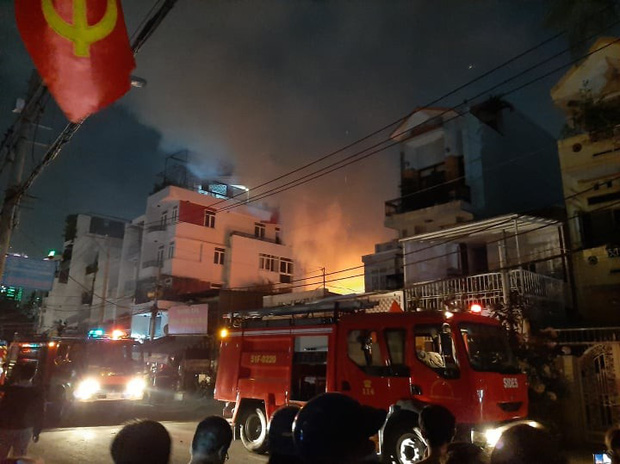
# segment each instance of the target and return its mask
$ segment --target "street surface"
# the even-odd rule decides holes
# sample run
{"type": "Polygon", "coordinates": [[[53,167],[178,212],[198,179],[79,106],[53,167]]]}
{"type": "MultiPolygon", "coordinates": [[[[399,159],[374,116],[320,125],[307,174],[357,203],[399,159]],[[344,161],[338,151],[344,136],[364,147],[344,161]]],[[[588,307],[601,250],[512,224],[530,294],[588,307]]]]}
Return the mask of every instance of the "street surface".
{"type": "MultiPolygon", "coordinates": [[[[73,411],[61,426],[57,428],[47,429],[41,434],[39,443],[31,444],[29,451],[30,456],[41,458],[48,464],[84,463],[95,464],[104,463],[109,464],[111,460],[109,449],[113,438],[125,422],[134,418],[146,418],[161,421],[172,436],[172,451],[171,464],[188,464],[190,455],[189,450],[196,425],[205,416],[221,413],[221,403],[211,400],[197,400],[193,401],[170,401],[160,405],[138,405],[134,410],[112,402],[84,405],[73,411]]],[[[267,462],[267,457],[249,453],[243,446],[240,440],[234,441],[229,452],[229,463],[254,464],[267,462]]],[[[569,453],[569,464],[589,464],[593,462],[591,453],[583,451],[569,453]]]]}
{"type": "MultiPolygon", "coordinates": [[[[86,463],[95,464],[104,463],[109,464],[111,460],[109,451],[111,442],[121,426],[102,426],[98,427],[86,427],[55,429],[42,433],[39,443],[31,445],[29,454],[35,457],[43,458],[46,464],[86,463]]],[[[172,436],[173,442],[171,464],[187,464],[190,458],[189,449],[196,424],[195,422],[162,422],[172,436]]],[[[267,462],[267,457],[252,454],[245,450],[239,439],[233,443],[229,453],[230,463],[254,464],[267,462]]]]}
{"type": "MultiPolygon", "coordinates": [[[[212,414],[220,414],[221,405],[215,401],[200,400],[188,402],[171,401],[157,406],[139,405],[133,411],[120,404],[111,402],[83,405],[72,413],[59,428],[47,429],[42,432],[38,443],[32,443],[29,449],[29,455],[44,459],[46,464],[87,463],[92,464],[104,463],[109,464],[111,460],[109,449],[113,438],[125,422],[134,418],[146,418],[161,421],[172,436],[172,451],[171,464],[187,464],[190,458],[189,449],[195,428],[200,419],[212,414]]],[[[231,463],[253,464],[266,462],[268,458],[247,452],[239,440],[232,444],[229,454],[231,463]]]]}

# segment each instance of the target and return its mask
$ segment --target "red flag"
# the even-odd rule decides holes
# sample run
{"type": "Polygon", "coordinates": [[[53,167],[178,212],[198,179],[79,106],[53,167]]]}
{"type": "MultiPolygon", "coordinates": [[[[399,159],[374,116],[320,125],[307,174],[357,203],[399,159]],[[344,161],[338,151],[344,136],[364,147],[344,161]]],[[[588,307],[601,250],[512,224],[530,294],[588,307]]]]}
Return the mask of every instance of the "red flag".
{"type": "Polygon", "coordinates": [[[129,43],[120,0],[16,0],[15,5],[17,24],[27,50],[49,90],[69,120],[76,122],[110,104],[126,93],[130,87],[130,72],[136,66],[129,43]]]}

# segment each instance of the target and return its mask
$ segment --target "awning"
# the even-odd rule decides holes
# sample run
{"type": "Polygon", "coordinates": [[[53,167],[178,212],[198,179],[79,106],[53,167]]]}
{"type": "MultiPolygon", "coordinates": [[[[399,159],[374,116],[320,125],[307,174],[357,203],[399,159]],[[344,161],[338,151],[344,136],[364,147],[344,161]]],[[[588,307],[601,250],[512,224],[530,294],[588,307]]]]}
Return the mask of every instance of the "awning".
{"type": "Polygon", "coordinates": [[[523,233],[532,231],[538,229],[542,229],[546,226],[554,226],[558,227],[562,224],[556,220],[516,214],[511,214],[480,221],[472,222],[450,228],[400,239],[400,242],[406,242],[410,241],[419,242],[426,242],[438,240],[444,240],[456,238],[490,236],[503,234],[504,232],[511,233],[523,233]]]}

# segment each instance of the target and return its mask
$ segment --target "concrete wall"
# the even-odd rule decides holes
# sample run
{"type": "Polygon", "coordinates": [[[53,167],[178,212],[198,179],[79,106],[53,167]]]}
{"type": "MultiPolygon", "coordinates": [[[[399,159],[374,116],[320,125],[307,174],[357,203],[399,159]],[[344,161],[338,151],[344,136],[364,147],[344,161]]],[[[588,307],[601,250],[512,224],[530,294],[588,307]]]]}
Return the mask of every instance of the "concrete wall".
{"type": "Polygon", "coordinates": [[[118,297],[118,279],[120,267],[123,239],[103,236],[91,233],[90,228],[91,216],[79,214],[77,220],[75,238],[70,242],[65,242],[65,247],[72,247],[68,281],[64,284],[56,278],[52,288],[43,304],[44,311],[41,330],[46,331],[54,327],[54,321],[65,320],[74,325],[86,319],[90,321],[85,323],[92,325],[98,325],[103,310],[103,320],[114,319],[117,313],[118,297]],[[83,294],[94,290],[92,304],[82,304],[83,294]],[[98,272],[86,274],[87,267],[94,264],[98,256],[98,272]]]}
{"type": "MultiPolygon", "coordinates": [[[[259,254],[266,254],[282,258],[293,259],[292,248],[282,245],[237,235],[230,236],[230,259],[227,263],[228,276],[227,281],[228,286],[233,288],[249,286],[257,284],[276,283],[280,282],[280,272],[274,272],[259,268],[259,254]]],[[[291,280],[295,278],[291,276],[291,280]]]]}
{"type": "Polygon", "coordinates": [[[563,205],[561,176],[555,139],[515,109],[505,108],[501,114],[500,132],[479,121],[477,131],[481,145],[479,155],[483,170],[475,174],[483,176],[472,180],[472,189],[477,184],[481,184],[484,195],[484,202],[480,204],[473,203],[474,210],[480,218],[491,217],[502,214],[532,212],[541,209],[563,205]]]}

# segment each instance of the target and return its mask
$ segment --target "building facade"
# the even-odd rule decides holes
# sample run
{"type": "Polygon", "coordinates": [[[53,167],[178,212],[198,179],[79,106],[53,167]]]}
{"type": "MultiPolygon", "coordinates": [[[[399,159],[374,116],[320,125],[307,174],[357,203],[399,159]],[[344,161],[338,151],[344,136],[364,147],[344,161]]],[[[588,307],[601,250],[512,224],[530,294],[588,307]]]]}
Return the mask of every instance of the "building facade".
{"type": "Polygon", "coordinates": [[[157,308],[156,334],[164,333],[167,318],[166,309],[177,303],[217,295],[220,290],[256,290],[277,287],[280,291],[293,281],[294,267],[291,248],[283,244],[277,211],[271,209],[244,204],[229,210],[217,211],[223,206],[231,203],[222,201],[244,194],[243,189],[214,181],[202,183],[194,188],[169,185],[163,187],[148,197],[145,214],[136,219],[126,226],[120,274],[119,299],[123,292],[134,293],[132,308],[133,330],[143,337],[146,327],[150,327],[153,308],[157,308]]]}
{"type": "Polygon", "coordinates": [[[409,310],[438,309],[464,310],[475,304],[488,309],[498,304],[518,300],[534,310],[530,316],[530,322],[542,324],[563,323],[565,316],[565,309],[571,301],[567,281],[569,275],[567,259],[564,253],[563,221],[513,214],[468,223],[438,231],[414,236],[402,239],[406,304],[409,310]]]}
{"type": "Polygon", "coordinates": [[[591,51],[602,49],[568,71],[550,92],[556,105],[566,113],[567,122],[563,138],[558,141],[558,147],[571,243],[571,260],[574,272],[576,303],[580,314],[587,323],[619,325],[620,319],[620,76],[620,45],[612,38],[601,38],[592,46],[591,51]]]}
{"type": "MultiPolygon", "coordinates": [[[[403,253],[411,258],[413,251],[404,248],[414,247],[415,237],[451,229],[471,222],[516,213],[530,213],[562,205],[562,188],[555,140],[507,102],[493,97],[461,114],[446,108],[422,108],[415,111],[393,132],[392,139],[399,142],[401,163],[400,182],[400,197],[385,203],[385,226],[396,231],[404,246],[403,253]]],[[[404,279],[405,285],[434,279],[468,275],[486,271],[488,267],[484,240],[477,245],[471,239],[468,245],[456,243],[449,246],[462,247],[461,255],[469,258],[442,268],[431,263],[419,266],[404,279]],[[436,275],[439,268],[444,275],[436,275]]],[[[397,246],[378,246],[374,254],[364,256],[366,283],[366,291],[389,290],[387,284],[403,277],[398,275],[397,246]]]]}
{"type": "Polygon", "coordinates": [[[44,332],[55,331],[59,320],[71,331],[85,332],[89,328],[115,319],[120,312],[126,311],[129,307],[117,300],[118,293],[118,280],[125,227],[125,221],[99,216],[79,214],[68,216],[66,221],[64,247],[57,274],[52,289],[42,303],[40,330],[44,332]]]}

